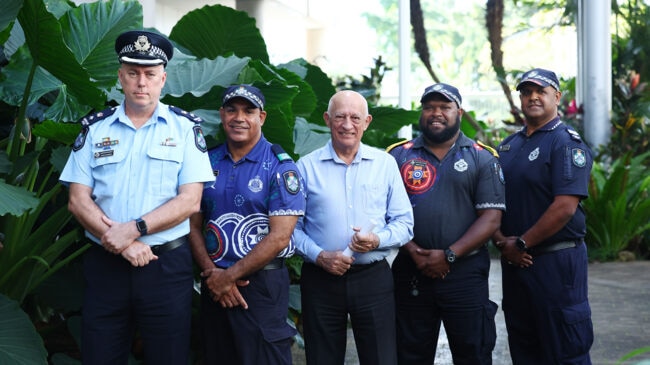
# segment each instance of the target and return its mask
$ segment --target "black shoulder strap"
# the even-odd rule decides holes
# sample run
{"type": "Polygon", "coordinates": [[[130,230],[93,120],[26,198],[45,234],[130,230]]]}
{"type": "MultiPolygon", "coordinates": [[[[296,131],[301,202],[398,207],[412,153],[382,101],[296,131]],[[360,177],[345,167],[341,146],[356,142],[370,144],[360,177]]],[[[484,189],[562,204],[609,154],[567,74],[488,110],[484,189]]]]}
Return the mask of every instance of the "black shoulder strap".
{"type": "Polygon", "coordinates": [[[186,111],[178,107],[169,105],[169,108],[171,111],[180,116],[182,116],[197,124],[202,123],[203,119],[200,117],[192,113],[186,111]]]}
{"type": "Polygon", "coordinates": [[[289,154],[285,152],[283,148],[278,144],[273,144],[271,148],[273,152],[281,163],[293,161],[293,160],[289,154]]]}

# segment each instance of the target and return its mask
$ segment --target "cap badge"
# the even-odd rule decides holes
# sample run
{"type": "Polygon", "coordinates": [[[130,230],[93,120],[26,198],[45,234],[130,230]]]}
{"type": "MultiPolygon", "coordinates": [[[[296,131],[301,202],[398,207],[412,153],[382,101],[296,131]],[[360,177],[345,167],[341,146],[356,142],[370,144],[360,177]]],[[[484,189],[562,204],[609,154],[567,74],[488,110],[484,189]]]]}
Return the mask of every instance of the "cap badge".
{"type": "Polygon", "coordinates": [[[151,47],[151,43],[149,42],[148,37],[144,35],[140,35],[134,43],[134,47],[136,51],[143,52],[147,52],[149,51],[151,47]]]}
{"type": "Polygon", "coordinates": [[[437,84],[439,85],[435,85],[433,88],[434,91],[438,91],[444,88],[442,87],[444,86],[437,84]]]}

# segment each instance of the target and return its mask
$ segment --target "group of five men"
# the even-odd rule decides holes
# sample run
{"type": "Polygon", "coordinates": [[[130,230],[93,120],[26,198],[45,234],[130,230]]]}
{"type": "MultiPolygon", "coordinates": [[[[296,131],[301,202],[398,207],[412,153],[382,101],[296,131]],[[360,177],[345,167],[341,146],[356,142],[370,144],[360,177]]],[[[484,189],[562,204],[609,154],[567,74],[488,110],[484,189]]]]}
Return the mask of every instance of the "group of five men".
{"type": "Polygon", "coordinates": [[[501,252],[504,312],[513,364],[588,364],[593,332],[587,295],[585,222],[580,200],[585,199],[592,160],[590,150],[575,131],[560,120],[557,109],[561,94],[556,75],[549,70],[535,69],[525,73],[517,87],[527,124],[494,150],[465,136],[460,130],[463,99],[455,86],[439,83],[426,88],[422,96],[418,138],[389,147],[388,153],[363,144],[360,140],[372,121],[365,98],[354,91],[341,91],[332,96],[323,117],[332,134],[329,143],[294,162],[282,148],[266,140],[261,130],[267,118],[264,93],[250,85],[233,85],[224,92],[219,110],[226,143],[208,150],[197,116],[159,102],[173,48],[167,38],[148,31],[129,31],[117,38],[115,48],[121,65],[117,75],[125,95],[122,105],[87,117],[60,179],[70,190],[69,208],[94,244],[83,260],[86,285],[83,311],[82,358],[87,364],[126,364],[136,329],[143,339],[146,364],[188,364],[194,261],[201,271],[201,357],[205,364],[291,364],[291,343],[296,330],[287,323],[289,280],[285,259],[296,253],[304,258],[300,285],[307,364],[344,364],[348,320],[353,330],[360,364],[433,364],[441,322],[445,328],[455,364],[491,364],[496,338],[495,317],[497,305],[489,299],[488,279],[490,260],[486,244],[491,240],[501,252]],[[392,265],[386,260],[397,251],[392,265]]]}

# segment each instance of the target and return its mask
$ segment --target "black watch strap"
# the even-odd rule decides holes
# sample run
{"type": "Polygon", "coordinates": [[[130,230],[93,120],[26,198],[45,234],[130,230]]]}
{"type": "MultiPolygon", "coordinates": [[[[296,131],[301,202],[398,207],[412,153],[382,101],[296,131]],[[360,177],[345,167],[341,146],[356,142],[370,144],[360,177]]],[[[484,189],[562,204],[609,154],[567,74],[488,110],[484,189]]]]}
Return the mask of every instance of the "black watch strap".
{"type": "Polygon", "coordinates": [[[141,218],[138,218],[134,221],[136,222],[136,226],[141,235],[142,236],[148,235],[147,234],[147,232],[148,228],[145,221],[141,218]]]}

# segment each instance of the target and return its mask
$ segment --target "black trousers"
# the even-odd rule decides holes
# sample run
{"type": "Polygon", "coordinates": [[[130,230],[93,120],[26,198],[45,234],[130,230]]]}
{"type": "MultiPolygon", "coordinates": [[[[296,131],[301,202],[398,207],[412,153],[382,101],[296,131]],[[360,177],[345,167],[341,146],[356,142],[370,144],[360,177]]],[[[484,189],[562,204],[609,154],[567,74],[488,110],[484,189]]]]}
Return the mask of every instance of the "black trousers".
{"type": "Polygon", "coordinates": [[[125,259],[118,255],[111,254],[98,245],[94,246],[86,252],[84,259],[85,288],[82,315],[82,354],[83,364],[105,365],[127,364],[135,331],[139,330],[144,346],[144,364],[187,364],[189,360],[191,317],[191,306],[193,282],[192,259],[189,245],[185,244],[176,249],[158,254],[158,259],[143,267],[134,267],[125,259]]]}
{"type": "Polygon", "coordinates": [[[434,361],[441,323],[444,324],[454,364],[459,365],[492,365],[492,351],[496,342],[496,330],[495,319],[497,304],[489,300],[488,281],[490,262],[486,249],[475,255],[460,259],[452,265],[450,273],[443,279],[433,279],[423,276],[406,253],[401,251],[393,263],[393,273],[395,281],[397,323],[398,365],[431,365],[434,361]]]}
{"type": "Polygon", "coordinates": [[[202,345],[205,365],[263,365],[288,365],[292,363],[291,346],[296,330],[287,323],[289,295],[289,279],[287,267],[276,269],[259,271],[250,276],[248,285],[238,289],[248,304],[248,310],[241,307],[224,308],[217,302],[213,301],[204,282],[201,288],[201,315],[202,345]]]}
{"type": "Polygon", "coordinates": [[[340,365],[344,363],[347,339],[348,315],[350,320],[361,365],[395,365],[397,361],[395,333],[395,310],[392,275],[387,260],[363,266],[355,267],[342,276],[331,275],[316,265],[305,263],[302,268],[301,291],[304,335],[307,365],[340,365]]]}

